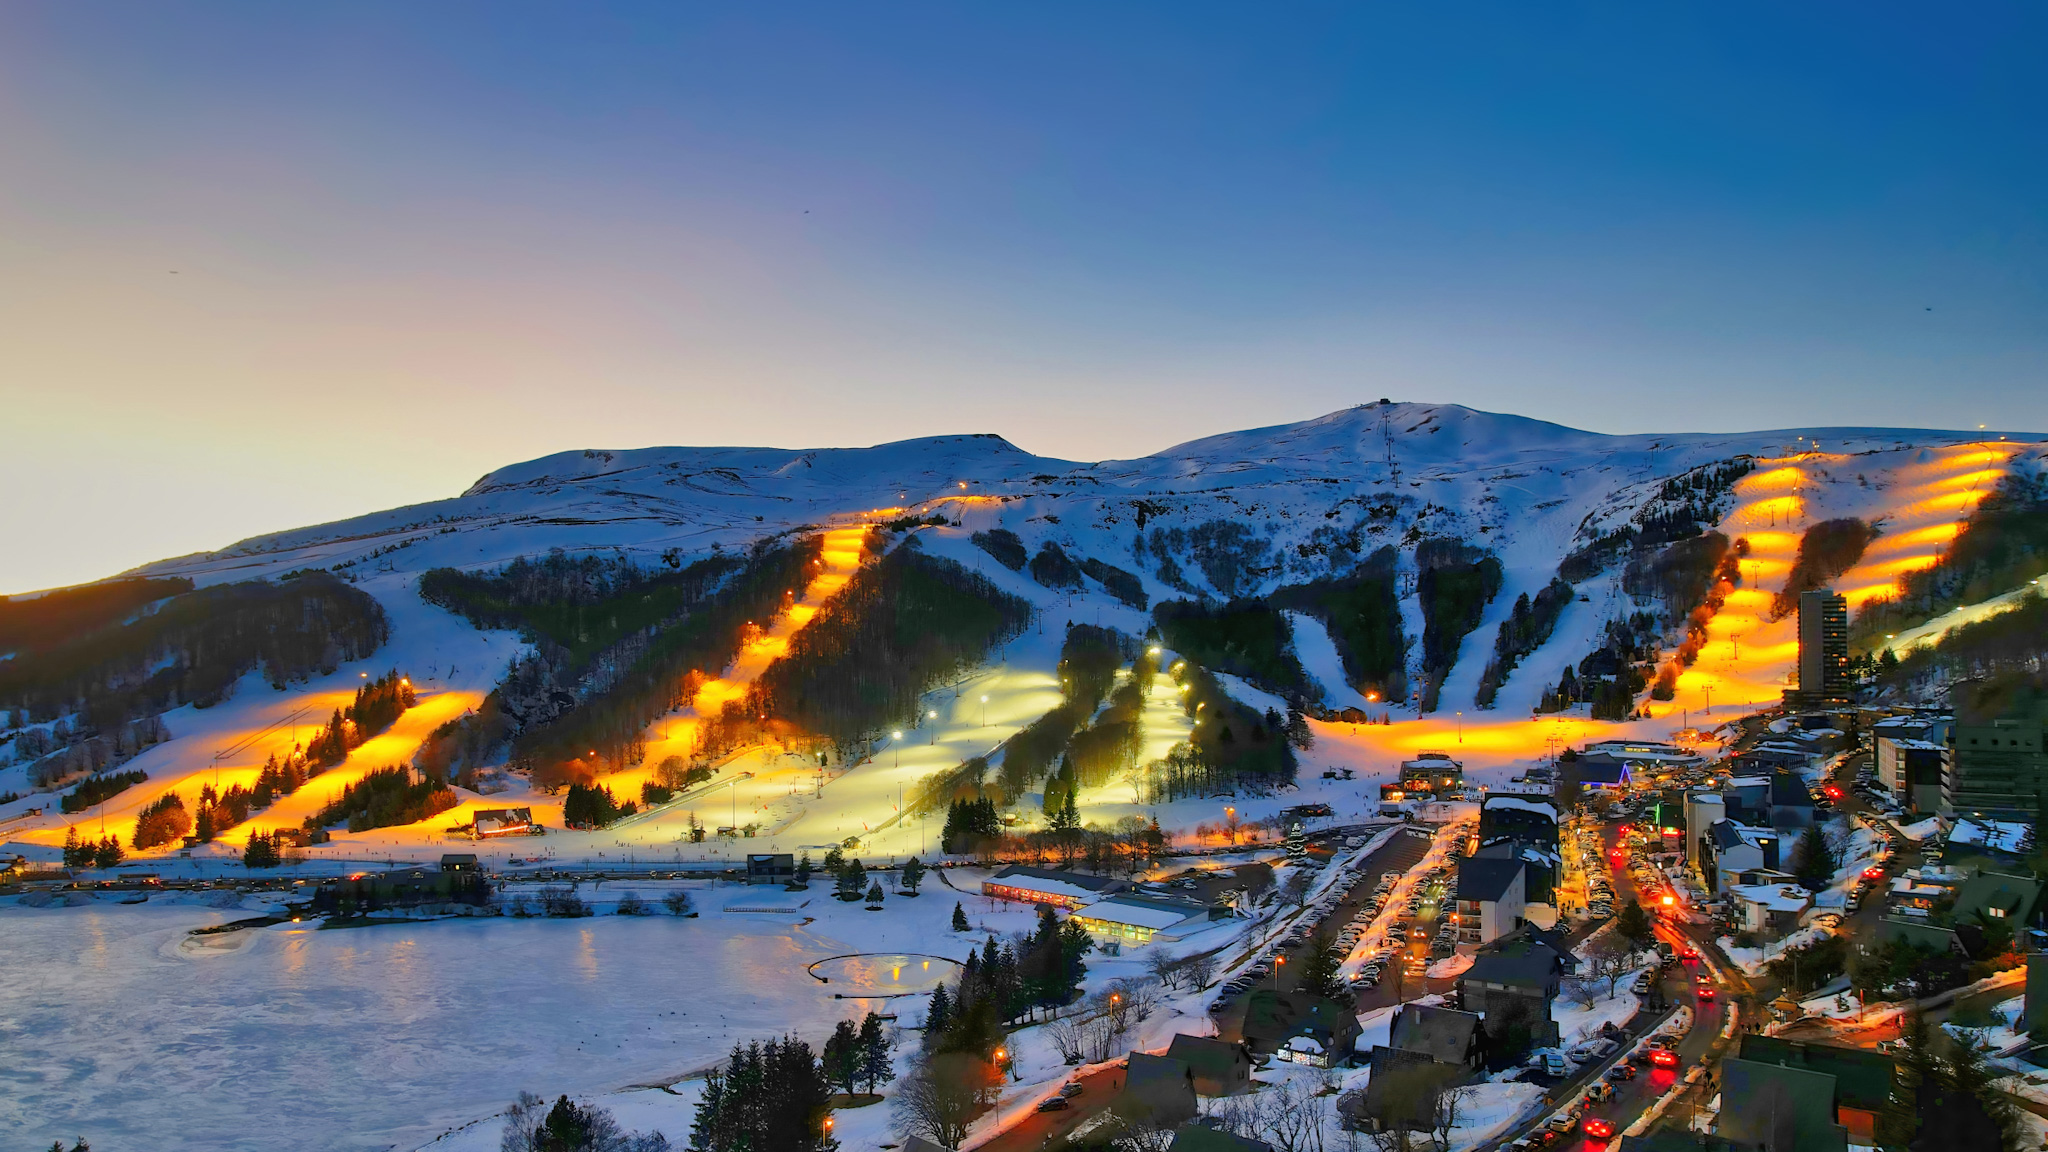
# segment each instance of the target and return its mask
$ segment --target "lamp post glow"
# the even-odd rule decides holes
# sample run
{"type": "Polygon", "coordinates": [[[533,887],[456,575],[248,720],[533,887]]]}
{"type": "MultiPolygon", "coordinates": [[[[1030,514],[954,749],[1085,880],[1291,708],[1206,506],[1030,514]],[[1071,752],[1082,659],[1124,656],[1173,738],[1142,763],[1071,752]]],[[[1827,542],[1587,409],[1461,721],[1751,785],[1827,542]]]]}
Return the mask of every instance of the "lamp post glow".
{"type": "Polygon", "coordinates": [[[902,733],[900,730],[892,732],[892,739],[895,743],[895,767],[900,767],[900,756],[902,733]]]}
{"type": "Polygon", "coordinates": [[[984,694],[980,696],[981,709],[982,713],[981,718],[981,726],[985,727],[987,723],[986,718],[986,708],[989,697],[984,694]]]}

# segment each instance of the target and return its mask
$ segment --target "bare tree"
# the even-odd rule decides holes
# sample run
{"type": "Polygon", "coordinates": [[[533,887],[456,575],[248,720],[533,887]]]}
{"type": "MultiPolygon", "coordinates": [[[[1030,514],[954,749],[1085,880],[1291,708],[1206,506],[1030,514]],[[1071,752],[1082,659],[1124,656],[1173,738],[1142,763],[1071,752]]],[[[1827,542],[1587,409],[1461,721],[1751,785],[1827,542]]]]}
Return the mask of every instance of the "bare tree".
{"type": "Polygon", "coordinates": [[[1306,870],[1298,866],[1290,869],[1282,887],[1283,896],[1298,908],[1305,905],[1311,884],[1311,879],[1306,870]]]}
{"type": "Polygon", "coordinates": [[[1086,1042],[1083,1027],[1083,1019],[1078,1013],[1052,1018],[1043,1027],[1046,1036],[1067,1065],[1080,1064],[1084,1058],[1086,1042]]]}
{"type": "Polygon", "coordinates": [[[1278,1152],[1327,1152],[1329,1134],[1337,1129],[1329,1097],[1320,1096],[1290,1080],[1254,1093],[1226,1098],[1218,1105],[1213,1115],[1225,1129],[1239,1136],[1266,1142],[1278,1152]]]}
{"type": "Polygon", "coordinates": [[[1215,978],[1217,963],[1214,953],[1201,953],[1189,956],[1185,962],[1185,968],[1189,985],[1197,989],[1208,986],[1215,978]]]}
{"type": "Polygon", "coordinates": [[[1477,1092],[1471,1085],[1453,1085],[1447,1080],[1439,1080],[1431,1095],[1429,1116],[1432,1130],[1439,1146],[1446,1150],[1452,1147],[1453,1132],[1469,1117],[1477,1092]]]}
{"type": "Polygon", "coordinates": [[[1185,959],[1161,947],[1153,949],[1146,959],[1146,968],[1149,975],[1165,987],[1176,987],[1186,974],[1185,959]]]}
{"type": "Polygon", "coordinates": [[[1853,830],[1846,816],[1829,820],[1823,827],[1823,836],[1829,850],[1834,859],[1845,864],[1851,860],[1850,850],[1853,844],[1853,830]]]}
{"type": "Polygon", "coordinates": [[[994,1083],[991,1066],[965,1053],[944,1053],[919,1062],[909,1076],[900,1082],[892,1101],[897,1132],[918,1135],[948,1149],[957,1149],[967,1136],[968,1127],[994,1083]]]}
{"type": "Polygon", "coordinates": [[[1610,999],[1614,996],[1618,980],[1634,969],[1634,956],[1629,944],[1612,931],[1603,931],[1588,940],[1583,947],[1589,977],[1605,981],[1607,986],[1606,997],[1610,999]]]}

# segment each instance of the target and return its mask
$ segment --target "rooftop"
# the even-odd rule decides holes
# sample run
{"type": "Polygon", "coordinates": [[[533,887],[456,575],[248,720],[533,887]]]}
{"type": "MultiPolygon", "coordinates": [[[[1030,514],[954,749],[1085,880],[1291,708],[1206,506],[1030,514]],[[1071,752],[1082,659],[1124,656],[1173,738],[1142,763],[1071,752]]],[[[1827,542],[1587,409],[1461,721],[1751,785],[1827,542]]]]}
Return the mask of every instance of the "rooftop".
{"type": "Polygon", "coordinates": [[[1498,901],[1524,873],[1525,864],[1520,860],[1478,857],[1469,857],[1457,861],[1457,899],[1464,901],[1498,901]]]}

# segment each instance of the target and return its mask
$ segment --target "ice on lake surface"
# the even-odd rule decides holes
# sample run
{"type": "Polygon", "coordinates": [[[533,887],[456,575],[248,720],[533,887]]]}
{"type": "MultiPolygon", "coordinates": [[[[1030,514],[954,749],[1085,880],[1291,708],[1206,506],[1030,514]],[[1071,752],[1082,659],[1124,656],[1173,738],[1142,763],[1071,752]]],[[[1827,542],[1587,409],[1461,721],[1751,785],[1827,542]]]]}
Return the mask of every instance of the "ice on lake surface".
{"type": "MultiPolygon", "coordinates": [[[[450,1128],[496,1113],[521,1089],[554,1095],[673,1081],[718,1061],[736,1042],[801,1031],[892,1001],[833,1000],[833,993],[892,984],[890,957],[863,957],[858,980],[825,984],[805,974],[807,964],[851,949],[789,922],[750,918],[601,917],[563,921],[497,919],[320,931],[285,925],[194,939],[188,930],[237,916],[188,905],[34,910],[0,906],[0,1050],[0,1127],[25,1148],[82,1135],[100,1148],[274,1149],[280,1147],[351,1149],[415,1148],[450,1128]]],[[[925,975],[913,964],[900,973],[905,984],[925,975]]]]}

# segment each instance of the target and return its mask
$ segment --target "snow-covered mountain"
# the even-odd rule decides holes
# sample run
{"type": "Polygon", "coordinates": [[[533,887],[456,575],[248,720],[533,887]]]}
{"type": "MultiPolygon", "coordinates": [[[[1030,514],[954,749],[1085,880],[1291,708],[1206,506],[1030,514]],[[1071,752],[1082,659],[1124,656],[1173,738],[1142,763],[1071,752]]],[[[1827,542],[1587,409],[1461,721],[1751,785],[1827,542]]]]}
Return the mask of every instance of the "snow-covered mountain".
{"type": "Polygon", "coordinates": [[[248,539],[227,548],[151,564],[139,573],[188,575],[205,584],[315,566],[360,573],[488,566],[558,548],[570,552],[615,551],[650,562],[671,551],[687,558],[857,516],[944,513],[970,529],[1008,526],[1032,546],[1049,539],[1128,567],[1134,533],[1225,520],[1251,527],[1272,546],[1272,569],[1245,586],[1202,591],[1243,594],[1322,573],[1330,561],[1303,548],[1322,530],[1359,528],[1371,548],[1421,534],[1471,539],[1498,554],[1509,569],[1554,567],[1576,540],[1634,513],[1667,477],[1741,455],[1772,457],[1823,448],[1831,454],[1886,453],[1979,441],[1985,433],[1859,428],[1610,436],[1452,405],[1379,402],[1301,422],[1208,437],[1135,459],[1086,464],[1031,455],[995,435],[929,437],[860,449],[662,448],[565,452],[494,470],[457,497],[248,539]]]}
{"type": "MultiPolygon", "coordinates": [[[[1788,565],[1798,539],[1781,531],[1837,515],[1914,525],[1918,553],[1884,557],[1900,570],[1935,556],[1952,527],[1918,531],[1930,516],[1952,526],[2007,466],[2041,467],[2042,436],[1914,429],[1828,428],[1743,433],[1604,435],[1460,406],[1380,402],[1297,423],[1215,435],[1134,459],[1084,463],[1035,456],[992,434],[931,437],[857,449],[665,448],[564,452],[488,473],[458,497],[247,539],[228,548],[148,565],[142,574],[188,576],[204,584],[327,567],[386,600],[409,596],[413,575],[432,567],[483,568],[551,551],[616,555],[643,564],[678,563],[774,537],[864,521],[937,520],[925,542],[1043,605],[1092,602],[1096,619],[1143,627],[1092,584],[1079,593],[1044,588],[991,562],[968,538],[993,527],[1015,532],[1031,552],[1047,544],[1136,573],[1151,600],[1261,596],[1281,586],[1342,574],[1389,546],[1403,575],[1402,615],[1414,673],[1425,619],[1413,591],[1415,545],[1426,538],[1459,540],[1500,560],[1503,582],[1443,683],[1445,709],[1488,699],[1479,684],[1493,638],[1519,596],[1543,590],[1575,548],[1668,509],[1656,503],[1667,480],[1739,460],[1752,477],[1685,514],[1765,547],[1750,564],[1759,582],[1788,565]],[[1970,444],[1990,444],[1994,469],[1971,463],[1970,444]]],[[[1549,683],[1598,644],[1604,623],[1630,610],[1611,562],[1601,574],[1573,576],[1577,601],[1546,644],[1522,661],[1496,707],[1526,713],[1549,683]]],[[[1362,703],[1336,670],[1311,657],[1328,644],[1308,633],[1301,654],[1332,705],[1362,703]]],[[[1767,668],[1753,688],[1783,674],[1767,668]]]]}

